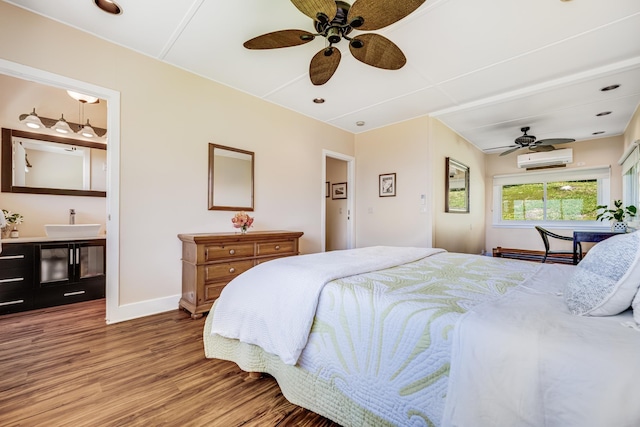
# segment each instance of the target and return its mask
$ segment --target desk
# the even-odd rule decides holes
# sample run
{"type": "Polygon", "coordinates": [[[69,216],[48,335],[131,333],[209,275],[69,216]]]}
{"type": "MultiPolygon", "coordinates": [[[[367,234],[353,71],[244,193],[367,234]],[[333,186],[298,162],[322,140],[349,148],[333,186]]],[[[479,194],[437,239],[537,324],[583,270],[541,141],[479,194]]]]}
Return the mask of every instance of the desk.
{"type": "Polygon", "coordinates": [[[599,231],[573,231],[573,263],[574,265],[578,264],[578,243],[583,242],[599,242],[607,239],[613,236],[624,233],[611,232],[599,231]]]}

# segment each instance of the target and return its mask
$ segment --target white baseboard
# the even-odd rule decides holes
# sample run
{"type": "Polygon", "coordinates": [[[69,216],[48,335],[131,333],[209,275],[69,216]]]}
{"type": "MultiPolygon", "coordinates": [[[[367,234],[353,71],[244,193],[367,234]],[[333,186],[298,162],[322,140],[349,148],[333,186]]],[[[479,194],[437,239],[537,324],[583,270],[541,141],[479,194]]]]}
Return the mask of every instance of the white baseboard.
{"type": "Polygon", "coordinates": [[[139,302],[111,307],[107,306],[107,316],[106,323],[111,324],[125,321],[173,310],[178,310],[178,306],[181,295],[177,295],[139,302]]]}

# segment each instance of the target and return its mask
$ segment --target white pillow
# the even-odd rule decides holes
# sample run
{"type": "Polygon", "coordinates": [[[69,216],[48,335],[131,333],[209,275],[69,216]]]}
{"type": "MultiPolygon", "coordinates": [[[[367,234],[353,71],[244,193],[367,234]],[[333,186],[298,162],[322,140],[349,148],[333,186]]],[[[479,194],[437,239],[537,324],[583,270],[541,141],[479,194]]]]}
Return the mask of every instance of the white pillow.
{"type": "Polygon", "coordinates": [[[632,302],[633,314],[634,319],[637,324],[640,325],[640,290],[636,295],[632,302]]]}
{"type": "Polygon", "coordinates": [[[635,232],[612,237],[595,245],[578,265],[575,272],[565,287],[564,298],[568,307],[573,314],[580,315],[603,316],[616,315],[629,308],[640,286],[640,232],[635,232]]]}

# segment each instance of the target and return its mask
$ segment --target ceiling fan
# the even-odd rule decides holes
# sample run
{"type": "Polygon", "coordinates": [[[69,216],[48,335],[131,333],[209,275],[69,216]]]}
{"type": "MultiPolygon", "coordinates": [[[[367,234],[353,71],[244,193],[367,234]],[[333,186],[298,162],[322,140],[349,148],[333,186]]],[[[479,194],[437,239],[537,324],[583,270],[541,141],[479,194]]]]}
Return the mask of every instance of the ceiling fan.
{"type": "Polygon", "coordinates": [[[294,29],[282,30],[260,35],[245,42],[244,47],[248,49],[269,49],[289,47],[305,44],[320,36],[324,37],[328,44],[312,58],[309,69],[310,81],[315,85],[325,84],[333,75],[340,63],[341,51],[333,45],[344,39],[349,42],[349,49],[355,58],[364,63],[381,69],[396,70],[402,68],[406,62],[406,58],[401,50],[390,40],[378,34],[372,33],[359,34],[352,37],[348,36],[354,29],[367,31],[380,29],[398,21],[416,10],[426,0],[405,0],[401,2],[382,0],[357,0],[351,5],[343,1],[335,0],[290,0],[298,9],[313,20],[316,33],[294,29]]]}
{"type": "Polygon", "coordinates": [[[540,140],[536,140],[535,135],[528,135],[527,133],[530,129],[530,127],[523,127],[519,130],[523,131],[523,135],[518,137],[514,140],[515,145],[510,147],[507,151],[502,152],[500,156],[507,155],[522,148],[527,148],[531,151],[537,152],[550,151],[554,150],[556,148],[552,144],[561,144],[573,142],[575,141],[575,139],[567,138],[552,138],[540,140]]]}

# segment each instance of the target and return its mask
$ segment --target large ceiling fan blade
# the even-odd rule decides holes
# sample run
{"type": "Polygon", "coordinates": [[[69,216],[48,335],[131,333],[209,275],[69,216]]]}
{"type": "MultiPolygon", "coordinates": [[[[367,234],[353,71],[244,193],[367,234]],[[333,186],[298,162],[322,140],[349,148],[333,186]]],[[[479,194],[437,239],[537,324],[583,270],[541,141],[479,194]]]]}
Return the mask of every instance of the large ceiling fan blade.
{"type": "Polygon", "coordinates": [[[363,22],[357,29],[367,31],[380,29],[398,21],[410,14],[423,4],[426,0],[407,0],[399,1],[377,0],[356,0],[351,7],[348,14],[348,22],[350,23],[357,18],[362,18],[363,22]]]}
{"type": "Polygon", "coordinates": [[[301,45],[310,42],[315,38],[314,34],[307,31],[291,29],[293,30],[282,30],[269,33],[258,36],[249,40],[244,43],[244,47],[248,49],[269,49],[289,47],[301,45]]]}
{"type": "Polygon", "coordinates": [[[528,147],[530,151],[537,152],[546,152],[555,150],[555,147],[552,145],[541,145],[535,144],[528,147]]]}
{"type": "Polygon", "coordinates": [[[341,54],[340,50],[334,47],[327,47],[318,52],[312,59],[310,64],[309,73],[311,81],[315,85],[323,85],[333,76],[341,60],[341,54]]]}
{"type": "Polygon", "coordinates": [[[513,148],[508,150],[501,153],[500,154],[499,156],[504,156],[516,151],[517,150],[523,147],[520,146],[517,146],[513,148]]]}
{"type": "Polygon", "coordinates": [[[359,35],[351,40],[349,47],[351,52],[356,59],[366,64],[379,68],[391,70],[396,70],[402,68],[406,62],[406,58],[402,51],[390,40],[378,34],[369,33],[359,35]]]}
{"type": "Polygon", "coordinates": [[[567,138],[549,138],[551,139],[546,139],[540,140],[536,142],[536,145],[543,146],[554,145],[568,143],[575,142],[575,139],[567,138]]]}
{"type": "Polygon", "coordinates": [[[304,14],[316,21],[325,22],[330,22],[335,16],[338,9],[334,0],[291,0],[292,3],[304,14]]]}

